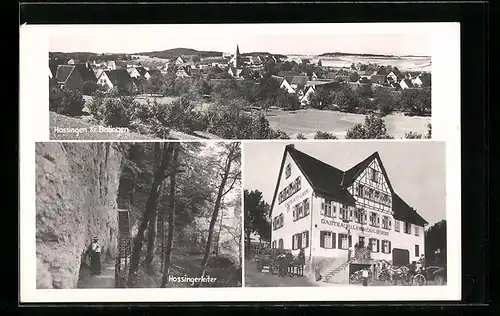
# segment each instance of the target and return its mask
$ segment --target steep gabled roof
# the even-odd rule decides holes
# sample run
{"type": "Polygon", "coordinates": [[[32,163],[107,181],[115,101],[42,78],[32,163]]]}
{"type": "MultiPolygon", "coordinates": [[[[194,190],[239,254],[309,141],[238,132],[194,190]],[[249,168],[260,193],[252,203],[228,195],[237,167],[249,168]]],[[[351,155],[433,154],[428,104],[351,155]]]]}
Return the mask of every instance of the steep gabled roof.
{"type": "Polygon", "coordinates": [[[428,222],[423,218],[398,195],[394,191],[391,184],[378,152],[372,154],[345,172],[295,149],[293,145],[287,145],[284,152],[272,202],[271,207],[273,210],[287,153],[289,154],[310,184],[315,193],[326,198],[329,198],[350,206],[355,206],[355,198],[349,193],[347,189],[354,181],[361,172],[366,169],[373,160],[377,159],[379,165],[387,181],[387,183],[392,194],[392,206],[395,220],[396,219],[424,226],[428,222]]]}
{"type": "Polygon", "coordinates": [[[418,77],[422,83],[423,86],[430,86],[431,84],[431,75],[429,74],[420,74],[418,77]]]}
{"type": "Polygon", "coordinates": [[[374,159],[376,159],[383,173],[388,185],[390,191],[394,193],[390,180],[387,174],[378,152],[375,152],[369,156],[362,161],[352,167],[348,170],[344,172],[342,183],[342,186],[346,188],[352,185],[355,180],[370,164],[374,159]]]}
{"type": "Polygon", "coordinates": [[[404,221],[423,226],[429,223],[417,213],[416,210],[411,207],[398,195],[394,193],[393,196],[393,215],[395,219],[404,221]]]}
{"type": "Polygon", "coordinates": [[[141,66],[142,67],[135,67],[135,68],[141,76],[146,76],[144,75],[148,72],[145,68],[141,66]]]}
{"type": "Polygon", "coordinates": [[[277,82],[279,86],[280,84],[280,87],[284,79],[284,77],[273,75],[272,74],[271,79],[277,82]]]}
{"type": "Polygon", "coordinates": [[[55,77],[58,83],[66,83],[66,82],[75,68],[73,65],[59,65],[56,72],[56,76],[55,77]]]}
{"type": "Polygon", "coordinates": [[[405,84],[409,87],[413,87],[413,84],[410,79],[404,79],[401,81],[406,83],[405,84]]]}
{"type": "Polygon", "coordinates": [[[127,69],[116,69],[118,70],[105,71],[106,74],[111,82],[116,86],[120,86],[125,85],[131,82],[132,80],[129,74],[126,70],[127,69]]]}
{"type": "Polygon", "coordinates": [[[315,192],[320,195],[344,203],[344,204],[354,206],[355,201],[351,194],[345,189],[341,187],[341,184],[343,173],[344,172],[315,158],[295,149],[293,145],[286,145],[283,157],[277,184],[275,190],[271,207],[274,207],[276,197],[287,152],[295,162],[315,192]]]}
{"type": "Polygon", "coordinates": [[[294,76],[291,81],[291,84],[295,84],[299,86],[301,86],[305,85],[308,80],[308,77],[306,76],[294,76]]]}
{"type": "Polygon", "coordinates": [[[96,77],[92,69],[91,68],[87,68],[84,64],[80,65],[74,65],[76,72],[77,70],[84,82],[88,81],[95,82],[96,82],[96,77]]]}

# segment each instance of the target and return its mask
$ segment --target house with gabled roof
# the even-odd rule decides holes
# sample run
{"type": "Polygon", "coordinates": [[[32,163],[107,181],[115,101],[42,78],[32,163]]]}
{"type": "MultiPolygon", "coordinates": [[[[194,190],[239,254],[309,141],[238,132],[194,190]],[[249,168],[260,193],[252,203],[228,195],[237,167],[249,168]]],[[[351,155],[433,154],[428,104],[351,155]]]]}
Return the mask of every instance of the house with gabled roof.
{"type": "Polygon", "coordinates": [[[412,82],[415,86],[422,87],[430,87],[431,85],[431,74],[429,73],[422,73],[413,80],[412,82]]]}
{"type": "Polygon", "coordinates": [[[350,274],[361,268],[366,268],[382,260],[399,265],[405,265],[418,260],[425,250],[424,228],[428,223],[415,209],[408,205],[393,186],[378,151],[344,171],[298,150],[293,144],[285,146],[271,205],[272,227],[271,248],[289,249],[295,256],[303,249],[306,259],[306,274],[313,274],[316,267],[324,278],[335,282],[348,283],[350,274]],[[348,252],[355,248],[354,253],[348,252]]]}
{"type": "Polygon", "coordinates": [[[117,68],[116,62],[111,60],[112,61],[108,61],[107,60],[106,65],[107,70],[116,70],[117,68]]]}
{"type": "Polygon", "coordinates": [[[392,71],[386,76],[389,83],[398,82],[399,82],[400,78],[400,75],[396,73],[393,71],[392,71]]]}
{"type": "Polygon", "coordinates": [[[276,81],[279,86],[280,89],[284,89],[286,92],[291,93],[296,93],[295,89],[291,86],[289,82],[283,77],[273,75],[272,74],[271,79],[276,81]]]}
{"type": "Polygon", "coordinates": [[[137,90],[137,87],[132,79],[126,69],[118,69],[116,70],[111,70],[102,72],[97,81],[97,83],[105,88],[106,90],[117,89],[124,91],[128,93],[132,93],[137,90]]]}
{"type": "Polygon", "coordinates": [[[307,76],[303,76],[303,75],[301,76],[294,76],[291,81],[290,84],[294,90],[299,90],[303,89],[308,81],[309,80],[307,76]]]}
{"type": "Polygon", "coordinates": [[[413,88],[414,86],[411,80],[406,78],[404,79],[403,79],[399,82],[400,88],[404,90],[404,89],[413,88]]]}
{"type": "Polygon", "coordinates": [[[69,89],[78,91],[83,92],[83,87],[85,82],[96,82],[96,78],[93,71],[83,65],[59,65],[55,74],[55,78],[57,83],[60,87],[65,87],[69,89]]]}

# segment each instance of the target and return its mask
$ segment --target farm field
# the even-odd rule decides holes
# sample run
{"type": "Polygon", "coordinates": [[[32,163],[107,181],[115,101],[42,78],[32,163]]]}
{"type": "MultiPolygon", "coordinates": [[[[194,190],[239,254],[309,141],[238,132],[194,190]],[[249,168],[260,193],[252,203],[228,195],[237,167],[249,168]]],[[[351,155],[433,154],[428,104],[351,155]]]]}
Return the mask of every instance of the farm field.
{"type": "MultiPolygon", "coordinates": [[[[285,111],[277,109],[272,109],[265,114],[273,129],[279,129],[285,132],[292,138],[296,138],[297,134],[302,133],[307,139],[312,139],[317,131],[328,132],[336,135],[340,138],[344,138],[347,130],[351,128],[356,124],[363,123],[366,115],[324,110],[308,109],[293,111],[285,111]]],[[[427,131],[427,124],[431,122],[431,117],[411,117],[398,114],[392,114],[384,117],[388,133],[395,138],[403,138],[406,132],[410,131],[425,135],[427,131]]]]}
{"type": "Polygon", "coordinates": [[[387,66],[389,65],[405,71],[421,71],[430,72],[432,67],[432,62],[431,57],[411,57],[407,56],[395,57],[382,57],[354,55],[334,56],[313,56],[293,55],[292,57],[307,58],[311,59],[311,62],[316,63],[321,59],[322,66],[326,67],[345,68],[349,68],[352,63],[369,63],[387,66]]]}

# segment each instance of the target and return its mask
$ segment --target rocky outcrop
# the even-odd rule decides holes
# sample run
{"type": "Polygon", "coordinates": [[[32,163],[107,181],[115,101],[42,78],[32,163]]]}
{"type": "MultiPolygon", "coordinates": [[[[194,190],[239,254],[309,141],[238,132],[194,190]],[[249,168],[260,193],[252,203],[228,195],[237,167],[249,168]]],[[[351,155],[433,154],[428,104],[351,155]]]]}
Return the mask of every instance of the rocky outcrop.
{"type": "Polygon", "coordinates": [[[122,157],[117,144],[107,143],[36,143],[36,228],[37,288],[76,288],[80,267],[84,255],[94,236],[99,238],[104,257],[113,258],[116,254],[117,225],[116,202],[122,157]]]}

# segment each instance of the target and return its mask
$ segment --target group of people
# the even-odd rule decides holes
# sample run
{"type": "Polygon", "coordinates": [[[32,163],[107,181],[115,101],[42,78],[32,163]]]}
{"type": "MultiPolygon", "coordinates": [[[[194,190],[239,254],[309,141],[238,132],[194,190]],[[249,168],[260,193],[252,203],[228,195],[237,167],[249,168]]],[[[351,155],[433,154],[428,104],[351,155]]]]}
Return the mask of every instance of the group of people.
{"type": "MultiPolygon", "coordinates": [[[[294,261],[293,259],[293,255],[289,252],[287,253],[280,253],[276,258],[276,259],[278,263],[278,277],[284,277],[289,274],[289,270],[290,264],[294,261]]],[[[305,255],[304,250],[305,249],[301,248],[298,255],[297,260],[298,258],[297,263],[303,267],[305,264],[305,255]]]]}
{"type": "MultiPolygon", "coordinates": [[[[373,264],[368,268],[364,268],[362,271],[362,277],[363,281],[362,282],[363,286],[367,286],[370,273],[370,271],[374,279],[378,279],[381,271],[385,270],[387,267],[386,268],[386,263],[384,261],[380,261],[374,264],[373,264]]],[[[425,270],[425,257],[423,253],[417,262],[416,261],[415,268],[415,273],[423,273],[425,270]]]]}

